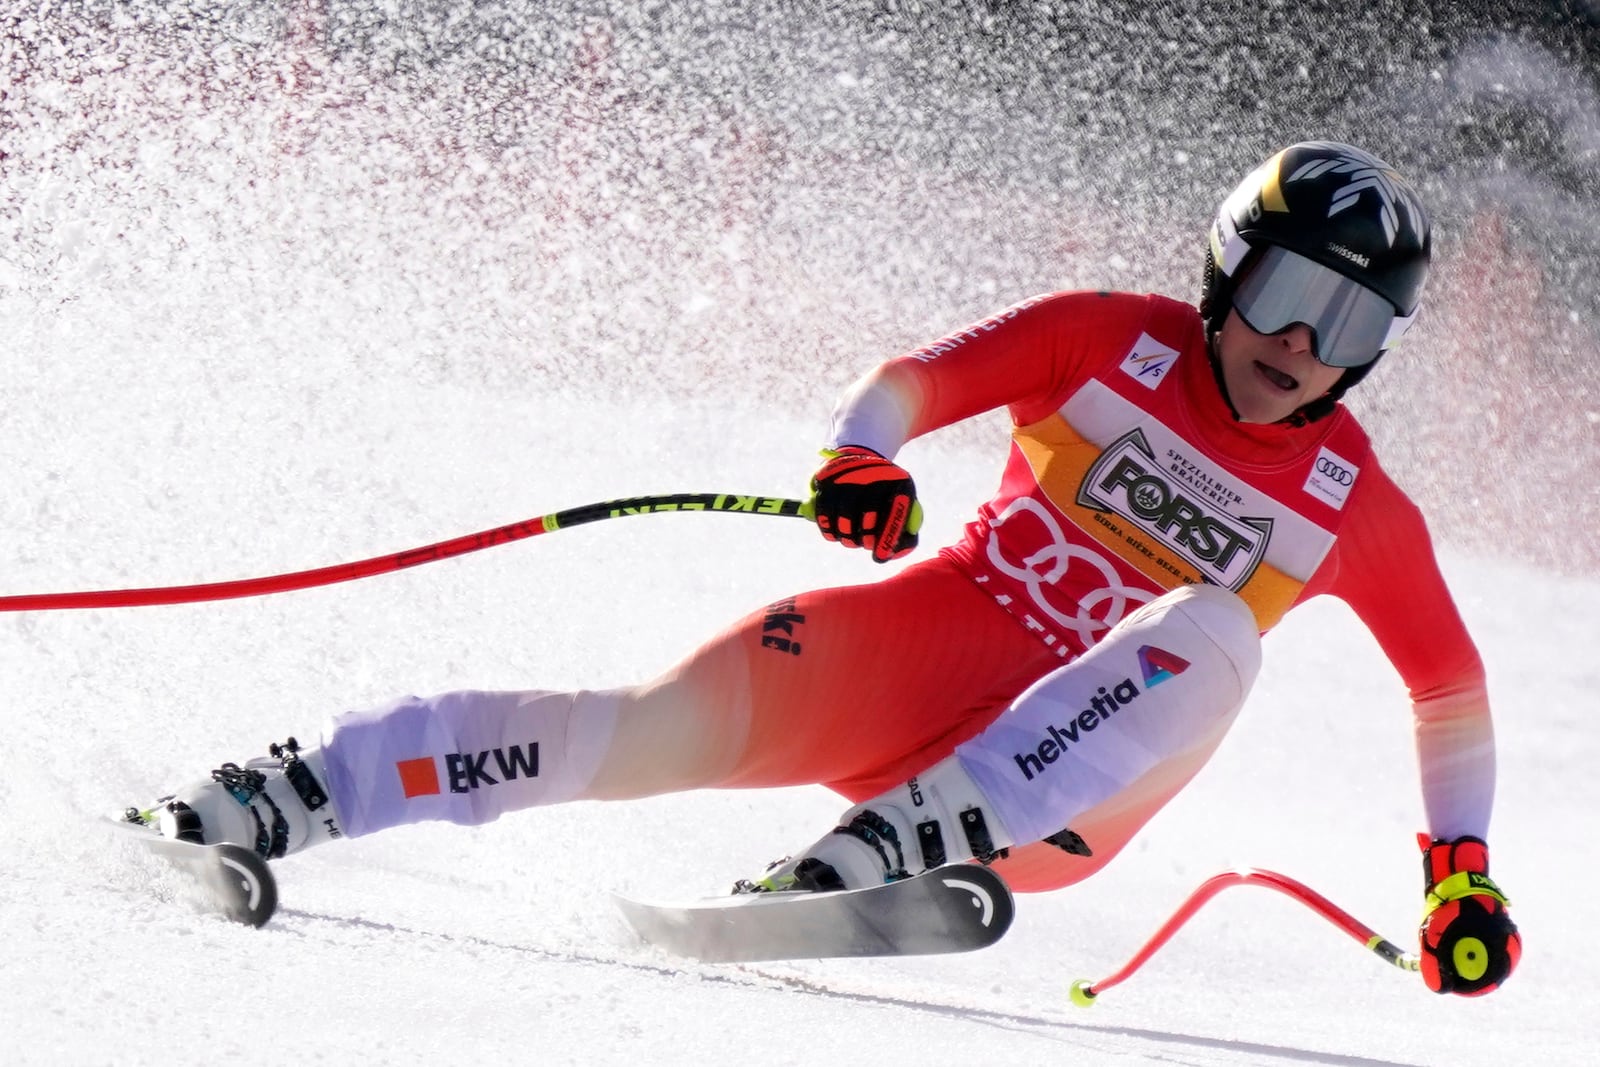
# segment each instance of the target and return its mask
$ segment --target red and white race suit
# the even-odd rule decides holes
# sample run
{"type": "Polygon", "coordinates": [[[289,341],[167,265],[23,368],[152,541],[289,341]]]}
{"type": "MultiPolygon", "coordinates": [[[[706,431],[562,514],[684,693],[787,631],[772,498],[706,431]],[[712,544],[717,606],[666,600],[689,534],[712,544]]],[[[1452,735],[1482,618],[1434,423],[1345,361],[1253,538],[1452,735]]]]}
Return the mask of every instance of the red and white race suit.
{"type": "MultiPolygon", "coordinates": [[[[342,718],[326,736],[332,787],[352,835],[423,817],[479,822],[514,808],[575,798],[623,798],[689,788],[827,784],[854,802],[873,797],[928,768],[989,728],[1030,687],[1073,662],[1140,606],[1179,586],[1204,583],[1236,593],[1265,633],[1295,606],[1321,593],[1343,599],[1371,632],[1410,690],[1429,832],[1436,837],[1485,836],[1493,797],[1494,742],[1481,661],[1440,574],[1422,516],[1379,465],[1366,434],[1346,408],[1310,425],[1249,425],[1234,419],[1214,378],[1199,314],[1190,306],[1157,296],[1076,292],[1038,297],[878,367],[845,392],[835,412],[829,445],[862,445],[891,457],[914,437],[1000,407],[1014,426],[1000,487],[956,544],[873,584],[803,593],[758,611],[714,637],[661,678],[641,686],[581,693],[451,694],[342,718]],[[417,794],[401,789],[396,765],[472,757],[542,740],[543,775],[481,773],[462,790],[417,794]]],[[[1071,884],[1098,869],[1199,769],[1221,734],[1071,821],[1096,854],[1082,858],[1041,843],[1015,849],[1000,869],[1019,891],[1071,884]]],[[[1163,676],[1159,652],[1144,668],[1163,676]]]]}

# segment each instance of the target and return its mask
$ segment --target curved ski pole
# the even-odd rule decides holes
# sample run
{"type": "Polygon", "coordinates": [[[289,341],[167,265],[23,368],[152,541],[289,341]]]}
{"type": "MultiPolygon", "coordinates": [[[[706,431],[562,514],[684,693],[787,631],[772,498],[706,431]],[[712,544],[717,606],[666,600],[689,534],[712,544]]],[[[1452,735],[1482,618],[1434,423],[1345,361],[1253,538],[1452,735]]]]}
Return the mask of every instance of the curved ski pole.
{"type": "Polygon", "coordinates": [[[784,498],[724,493],[680,493],[618,499],[584,505],[381,557],[279,575],[203,584],[149,588],[0,596],[0,612],[38,611],[178,604],[257,596],[349,581],[411,567],[595,521],[632,515],[676,511],[702,511],[811,518],[807,502],[784,498]]]}
{"type": "Polygon", "coordinates": [[[1387,962],[1403,970],[1418,971],[1419,959],[1415,954],[1405,952],[1302,883],[1279,873],[1253,868],[1243,868],[1220,873],[1203,882],[1127,964],[1111,975],[1096,982],[1079,980],[1073,984],[1069,998],[1078,1006],[1089,1007],[1100,993],[1126,980],[1146,962],[1210,899],[1224,889],[1239,885],[1256,885],[1275,890],[1304,904],[1387,962]]]}

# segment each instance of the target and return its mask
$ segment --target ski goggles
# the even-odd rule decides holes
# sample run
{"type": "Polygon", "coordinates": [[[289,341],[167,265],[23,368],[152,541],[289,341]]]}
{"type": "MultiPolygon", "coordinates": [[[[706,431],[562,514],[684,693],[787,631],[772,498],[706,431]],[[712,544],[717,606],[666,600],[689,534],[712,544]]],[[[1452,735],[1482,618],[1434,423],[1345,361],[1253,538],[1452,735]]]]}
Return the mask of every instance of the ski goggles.
{"type": "Polygon", "coordinates": [[[1302,322],[1312,330],[1314,356],[1325,365],[1347,369],[1367,365],[1398,340],[1415,316],[1400,316],[1388,300],[1344,275],[1274,244],[1266,249],[1236,288],[1232,304],[1247,324],[1258,333],[1274,334],[1302,322]]]}

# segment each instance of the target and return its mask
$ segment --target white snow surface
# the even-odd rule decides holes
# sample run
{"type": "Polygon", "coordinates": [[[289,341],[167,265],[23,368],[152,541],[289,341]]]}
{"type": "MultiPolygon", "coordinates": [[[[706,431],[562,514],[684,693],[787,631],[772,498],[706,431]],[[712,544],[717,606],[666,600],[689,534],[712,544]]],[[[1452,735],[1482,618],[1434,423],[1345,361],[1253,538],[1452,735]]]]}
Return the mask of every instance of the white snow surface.
{"type": "MultiPolygon", "coordinates": [[[[478,830],[420,825],[325,847],[280,862],[281,912],[260,931],[218,920],[96,821],[292,735],[309,741],[334,712],[451,688],[603,687],[649,678],[736,616],[806,587],[876,580],[889,573],[788,518],[676,514],[609,521],[350,584],[210,605],[0,614],[0,1020],[6,1064],[453,1063],[1300,1065],[1583,1065],[1599,1049],[1600,930],[1591,901],[1600,734],[1595,727],[1600,580],[1481,553],[1485,530],[1435,524],[1447,575],[1487,662],[1500,742],[1492,860],[1527,942],[1524,964],[1502,991],[1474,1000],[1435,996],[1296,902],[1254,887],[1225,891],[1134,977],[1085,1011],[1068,1003],[1071,982],[1114,972],[1203,879],[1235,865],[1297,877],[1408,949],[1421,911],[1420,806],[1406,694],[1370,638],[1341,604],[1314,601],[1269,635],[1262,679],[1217,758],[1117,861],[1083,886],[1020,900],[1017,925],[998,947],[962,957],[710,967],[669,958],[632,938],[607,897],[713,894],[828,829],[845,805],[821,787],[686,795],[520,813],[478,830]]],[[[1040,289],[1142,278],[1174,294],[1190,283],[1204,219],[1144,220],[1112,258],[1068,218],[1053,239],[1014,221],[1029,189],[989,190],[880,158],[728,147],[727,129],[678,134],[667,168],[633,167],[639,147],[585,141],[571,170],[550,169],[537,138],[514,153],[442,135],[452,84],[416,100],[379,82],[337,81],[335,60],[262,58],[235,42],[140,53],[139,37],[113,21],[38,61],[7,98],[6,217],[17,239],[1,247],[0,595],[242,579],[377,556],[597,500],[674,490],[802,494],[834,393],[876,361],[1040,289]]],[[[1007,426],[991,416],[907,447],[929,516],[924,545],[949,542],[998,480],[1007,426]]],[[[1426,498],[1434,469],[1493,491],[1501,459],[1461,429],[1410,449],[1400,472],[1426,498]]],[[[532,129],[632,131],[651,114],[583,109],[565,97],[525,116],[532,129]]],[[[1417,410],[1437,415],[1425,369],[1447,349],[1428,339],[1383,381],[1416,383],[1417,410]]],[[[1592,431],[1558,458],[1586,472],[1600,456],[1592,431]]],[[[1406,390],[1389,389],[1382,422],[1398,446],[1406,390]]],[[[842,96],[872,84],[846,71],[812,85],[842,96]]],[[[1102,175],[1076,195],[1112,197],[1116,176],[1102,175]]]]}

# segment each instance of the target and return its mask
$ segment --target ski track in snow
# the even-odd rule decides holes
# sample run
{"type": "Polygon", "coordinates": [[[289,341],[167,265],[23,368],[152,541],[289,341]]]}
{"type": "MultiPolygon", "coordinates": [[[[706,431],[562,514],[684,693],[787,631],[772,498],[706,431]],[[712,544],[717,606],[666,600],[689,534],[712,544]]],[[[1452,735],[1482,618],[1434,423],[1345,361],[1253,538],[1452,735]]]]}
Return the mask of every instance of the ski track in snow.
{"type": "Polygon", "coordinates": [[[1114,1026],[1099,1026],[1034,1015],[1004,1012],[955,1003],[836,988],[816,980],[780,973],[756,965],[700,966],[678,962],[655,963],[626,957],[550,950],[533,945],[519,944],[339,916],[284,910],[279,913],[286,918],[371,932],[379,935],[438,940],[448,945],[461,944],[524,955],[549,963],[615,967],[647,977],[677,981],[690,974],[700,982],[760,990],[792,991],[829,1000],[933,1015],[961,1022],[977,1023],[1004,1032],[1023,1032],[1075,1047],[1092,1042],[1095,1035],[1111,1035],[1174,1050],[1161,1057],[1168,1063],[1313,1063],[1349,1067],[1409,1067],[1400,1061],[1336,1055],[1297,1049],[1114,1026]],[[1205,1057],[1207,1051],[1222,1054],[1221,1060],[1205,1057]],[[1185,1047],[1199,1051],[1185,1054],[1185,1047]]]}

